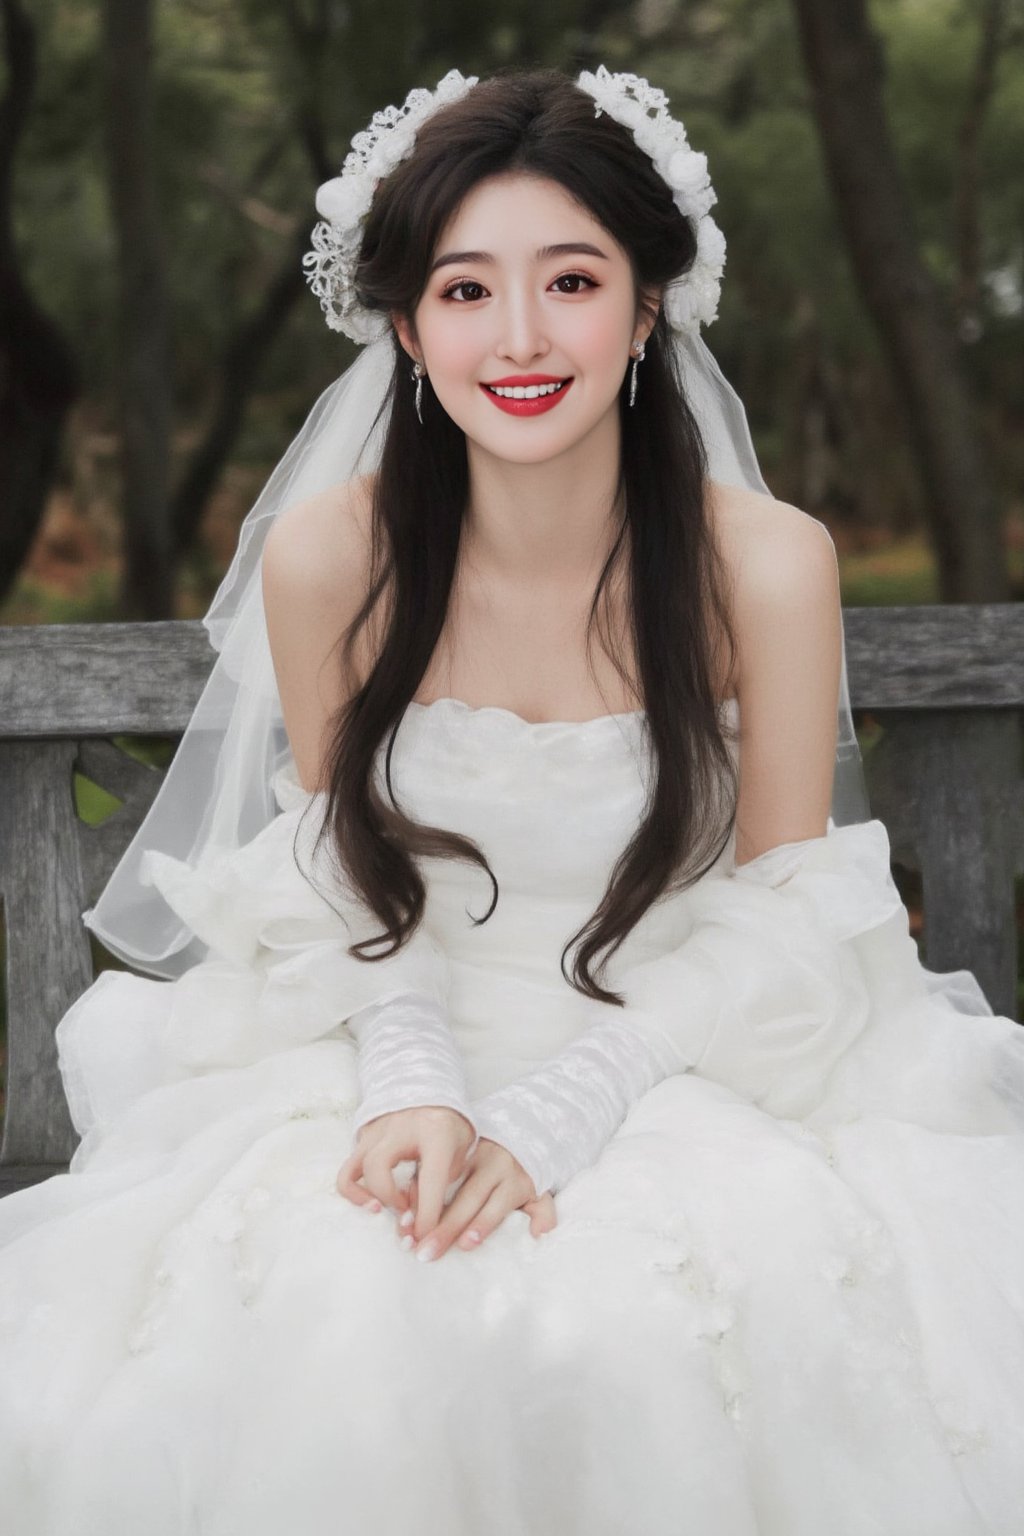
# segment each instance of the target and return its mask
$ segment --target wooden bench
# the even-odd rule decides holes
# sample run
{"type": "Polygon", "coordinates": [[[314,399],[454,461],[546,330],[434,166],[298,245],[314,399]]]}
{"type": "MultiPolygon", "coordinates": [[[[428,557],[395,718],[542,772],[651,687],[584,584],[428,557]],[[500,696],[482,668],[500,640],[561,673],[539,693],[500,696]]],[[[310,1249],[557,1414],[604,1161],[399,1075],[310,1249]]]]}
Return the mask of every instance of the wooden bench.
{"type": "MultiPolygon", "coordinates": [[[[201,622],[0,628],[0,887],[5,915],[7,1043],[6,1112],[0,1156],[0,1194],[64,1170],[76,1143],[57,1069],[54,1029],[64,1012],[94,978],[94,942],[79,917],[94,901],[155,796],[162,775],[114,745],[112,735],[181,736],[214,660],[201,622]],[[88,826],[76,814],[73,784],[76,771],[110,792],[122,804],[101,826],[88,826]]],[[[1015,878],[1024,871],[1024,604],[851,608],[845,612],[851,703],[879,727],[864,753],[872,810],[888,828],[894,863],[920,873],[924,916],[923,960],[934,972],[965,968],[974,972],[995,1012],[1018,1019],[1015,878]]]]}

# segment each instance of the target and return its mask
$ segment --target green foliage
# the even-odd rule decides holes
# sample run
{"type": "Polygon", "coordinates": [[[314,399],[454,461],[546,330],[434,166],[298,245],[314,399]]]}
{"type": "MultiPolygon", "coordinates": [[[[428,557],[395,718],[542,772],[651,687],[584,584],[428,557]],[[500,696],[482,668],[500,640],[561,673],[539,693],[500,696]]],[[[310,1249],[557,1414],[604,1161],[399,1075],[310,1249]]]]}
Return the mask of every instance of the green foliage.
{"type": "MultiPolygon", "coordinates": [[[[826,374],[835,393],[827,428],[836,440],[824,502],[840,515],[905,526],[920,521],[921,509],[895,386],[855,283],[820,151],[790,0],[507,0],[495,7],[444,0],[156,0],[155,103],[157,186],[172,310],[179,469],[202,432],[221,386],[224,349],[294,256],[294,243],[315,220],[314,186],[341,165],[351,136],[378,106],[400,101],[414,84],[432,84],[449,67],[483,74],[505,64],[552,63],[571,69],[600,61],[646,74],[666,88],[695,145],[707,153],[729,251],[720,314],[708,342],[745,399],[766,474],[777,493],[806,505],[805,419],[826,374]],[[885,502],[864,504],[862,457],[867,451],[885,502]]],[[[15,235],[30,286],[67,334],[83,368],[86,395],[66,453],[66,476],[75,481],[79,432],[114,432],[115,247],[106,189],[104,51],[99,0],[37,0],[39,65],[36,103],[15,166],[15,235]]],[[[884,45],[886,102],[926,259],[946,294],[952,295],[958,257],[953,213],[959,125],[966,109],[979,34],[981,0],[874,0],[871,13],[884,45]]],[[[1019,36],[1003,49],[979,145],[978,197],[986,284],[982,336],[965,354],[1001,489],[1018,495],[1024,473],[1024,440],[1014,426],[1024,408],[1024,315],[1019,302],[1024,281],[1024,45],[1019,36]]],[[[350,345],[329,331],[297,273],[296,304],[262,368],[233,456],[256,486],[295,433],[316,396],[352,357],[350,345]]],[[[186,604],[201,603],[217,573],[201,550],[182,579],[186,604]]],[[[104,592],[96,592],[95,617],[106,616],[104,592]]]]}
{"type": "Polygon", "coordinates": [[[113,571],[106,567],[91,573],[83,592],[68,596],[36,580],[23,578],[4,607],[3,623],[20,624],[98,622],[115,622],[122,618],[118,585],[113,571]]]}

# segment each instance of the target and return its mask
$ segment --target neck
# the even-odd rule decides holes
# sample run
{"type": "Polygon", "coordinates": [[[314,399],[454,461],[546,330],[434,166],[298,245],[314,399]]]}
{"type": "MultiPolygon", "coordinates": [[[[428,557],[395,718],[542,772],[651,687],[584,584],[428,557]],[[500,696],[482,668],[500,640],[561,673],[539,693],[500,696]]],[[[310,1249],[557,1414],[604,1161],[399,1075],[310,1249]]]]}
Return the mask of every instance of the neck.
{"type": "Polygon", "coordinates": [[[534,464],[522,464],[495,457],[468,441],[469,499],[463,530],[463,550],[477,570],[498,573],[503,579],[547,585],[563,582],[594,583],[619,529],[618,487],[620,460],[620,433],[617,415],[612,414],[572,449],[554,459],[534,464]]]}

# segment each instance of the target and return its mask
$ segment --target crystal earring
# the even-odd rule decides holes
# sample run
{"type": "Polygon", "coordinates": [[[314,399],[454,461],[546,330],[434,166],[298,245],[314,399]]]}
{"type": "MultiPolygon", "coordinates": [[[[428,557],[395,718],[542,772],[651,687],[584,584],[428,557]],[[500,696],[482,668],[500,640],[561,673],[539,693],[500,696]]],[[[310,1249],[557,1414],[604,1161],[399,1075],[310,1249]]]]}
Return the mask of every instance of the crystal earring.
{"type": "Polygon", "coordinates": [[[637,379],[639,363],[645,358],[645,345],[642,341],[635,344],[637,349],[634,353],[631,374],[629,402],[630,407],[634,407],[637,391],[637,379]]]}
{"type": "Polygon", "coordinates": [[[423,380],[425,373],[425,369],[422,363],[417,360],[413,366],[411,374],[416,383],[415,398],[415,410],[421,425],[423,424],[422,408],[423,380]]]}

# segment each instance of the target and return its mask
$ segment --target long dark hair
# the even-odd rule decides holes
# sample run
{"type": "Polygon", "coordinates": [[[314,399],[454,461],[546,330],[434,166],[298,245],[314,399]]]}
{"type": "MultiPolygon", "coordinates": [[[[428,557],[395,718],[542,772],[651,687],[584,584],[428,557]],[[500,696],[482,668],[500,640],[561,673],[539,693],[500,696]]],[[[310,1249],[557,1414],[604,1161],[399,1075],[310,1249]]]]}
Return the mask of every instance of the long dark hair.
{"type": "MultiPolygon", "coordinates": [[[[642,362],[643,408],[629,409],[621,391],[621,525],[592,597],[587,628],[588,647],[604,593],[619,561],[628,556],[630,623],[646,725],[657,766],[645,817],[614,866],[600,905],[562,951],[561,970],[568,983],[595,1000],[622,1005],[623,997],[597,983],[590,969],[603,950],[605,963],[656,899],[695,882],[722,853],[735,819],[735,769],[724,738],[713,681],[721,645],[728,648],[730,676],[735,647],[725,594],[725,570],[705,507],[708,460],[673,363],[669,329],[659,313],[642,362]],[[565,958],[579,939],[570,977],[565,958]]],[[[407,356],[394,337],[395,365],[384,410],[390,413],[379,469],[373,480],[371,576],[369,594],[342,640],[347,675],[357,635],[387,593],[376,665],[332,721],[325,823],[347,879],[387,930],[349,950],[367,962],[392,956],[409,939],[423,916],[427,889],[415,856],[468,859],[486,871],[494,890],[486,921],[498,900],[498,884],[481,848],[458,833],[417,823],[399,810],[391,789],[391,752],[401,719],[428,669],[447,615],[468,491],[466,438],[426,387],[423,428],[416,419],[407,356]],[[375,783],[374,764],[386,736],[386,801],[375,783]]],[[[359,298],[369,307],[413,318],[441,232],[474,186],[497,173],[526,172],[561,183],[630,255],[637,291],[657,289],[690,269],[697,249],[692,227],[676,208],[669,188],[628,132],[563,74],[548,70],[497,74],[423,124],[413,153],[379,186],[367,221],[357,271],[359,298]]],[[[620,658],[605,644],[609,657],[634,694],[620,658]]]]}

